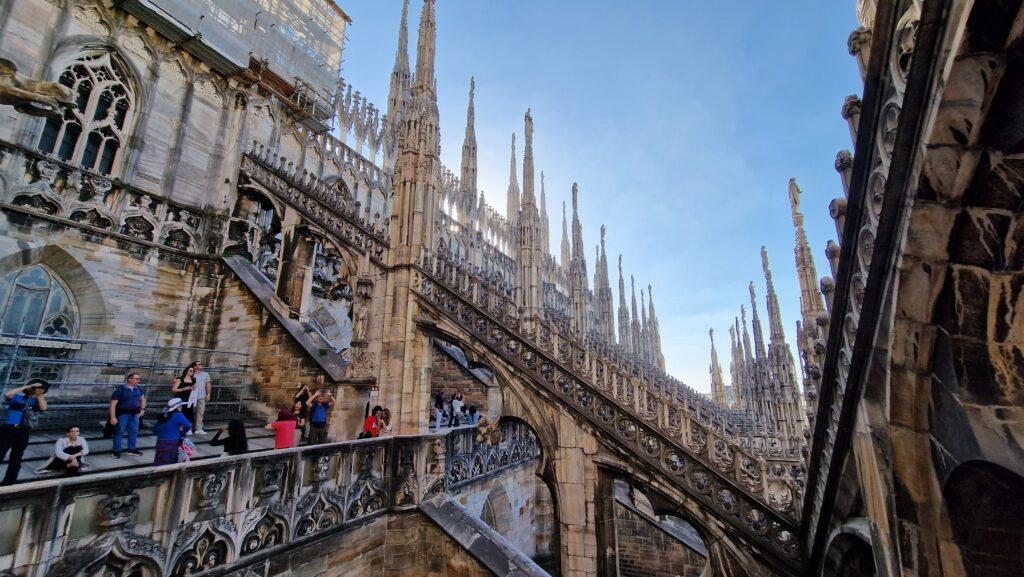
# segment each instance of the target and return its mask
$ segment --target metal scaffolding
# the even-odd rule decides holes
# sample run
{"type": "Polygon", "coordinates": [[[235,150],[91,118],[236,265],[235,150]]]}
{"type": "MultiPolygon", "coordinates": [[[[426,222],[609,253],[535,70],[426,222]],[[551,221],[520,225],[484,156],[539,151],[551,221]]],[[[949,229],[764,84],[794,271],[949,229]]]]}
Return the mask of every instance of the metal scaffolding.
{"type": "Polygon", "coordinates": [[[112,392],[118,385],[123,384],[128,373],[137,372],[143,376],[142,386],[150,406],[155,408],[165,403],[171,396],[171,383],[192,361],[201,361],[211,377],[213,395],[207,402],[207,413],[215,420],[246,417],[242,401],[254,398],[248,353],[211,349],[161,345],[157,334],[150,345],[120,342],[5,333],[0,333],[0,387],[3,391],[20,386],[32,378],[43,378],[52,384],[47,399],[50,407],[43,421],[43,428],[62,426],[81,419],[103,419],[112,392]]]}

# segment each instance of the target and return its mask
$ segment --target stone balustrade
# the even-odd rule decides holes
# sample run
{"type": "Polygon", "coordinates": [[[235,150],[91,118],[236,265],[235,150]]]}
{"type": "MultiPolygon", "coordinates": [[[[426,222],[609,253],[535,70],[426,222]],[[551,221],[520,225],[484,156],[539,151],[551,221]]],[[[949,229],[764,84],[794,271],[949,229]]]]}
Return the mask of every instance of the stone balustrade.
{"type": "Polygon", "coordinates": [[[475,428],[461,428],[432,434],[369,439],[262,452],[169,465],[34,482],[0,490],[0,519],[8,529],[0,543],[0,575],[78,575],[83,569],[94,573],[146,576],[182,576],[218,569],[220,573],[259,564],[275,555],[382,515],[415,510],[424,499],[447,491],[449,486],[463,486],[536,460],[540,448],[533,433],[521,423],[508,420],[483,437],[475,428]]]}
{"type": "Polygon", "coordinates": [[[841,238],[835,270],[835,281],[826,283],[830,318],[820,325],[827,338],[816,344],[822,364],[808,367],[812,387],[819,378],[817,406],[807,408],[816,415],[808,465],[808,478],[803,513],[809,536],[817,531],[828,482],[837,477],[843,461],[833,457],[840,428],[852,429],[853,409],[857,402],[859,385],[848,386],[859,333],[872,333],[876,327],[868,326],[861,330],[861,311],[868,287],[874,285],[872,291],[881,292],[885,277],[871,278],[875,239],[880,221],[890,165],[893,159],[896,133],[900,124],[900,115],[915,44],[906,40],[914,38],[920,17],[918,5],[902,1],[899,19],[880,21],[890,29],[876,37],[870,29],[860,28],[851,36],[851,54],[856,54],[864,72],[867,64],[865,49],[883,51],[888,57],[877,72],[879,80],[856,106],[844,106],[844,117],[877,119],[877,125],[850,127],[857,136],[858,155],[863,150],[869,157],[861,162],[850,159],[848,154],[837,157],[836,166],[850,195],[833,203],[832,210],[841,238]]]}
{"type": "Polygon", "coordinates": [[[741,532],[772,549],[783,561],[798,566],[801,550],[795,518],[797,490],[793,475],[803,473],[800,458],[748,451],[692,416],[691,412],[673,396],[631,375],[619,374],[620,369],[562,334],[520,320],[507,294],[491,290],[438,258],[426,263],[434,267],[432,273],[416,268],[411,289],[527,378],[544,387],[600,431],[606,433],[670,481],[732,523],[741,532]]]}
{"type": "Polygon", "coordinates": [[[748,462],[764,461],[763,474],[773,471],[780,480],[788,480],[793,494],[778,501],[781,512],[793,512],[801,495],[804,472],[795,440],[774,435],[752,423],[746,415],[721,407],[650,364],[636,361],[620,349],[590,338],[578,339],[564,323],[533,320],[529,323],[522,323],[510,291],[479,276],[441,251],[428,259],[425,269],[434,272],[430,276],[481,308],[492,318],[558,361],[572,367],[577,376],[611,393],[612,398],[631,412],[658,427],[670,437],[680,437],[682,431],[691,431],[696,446],[711,459],[712,454],[705,441],[712,436],[729,445],[729,450],[748,462]]]}
{"type": "Polygon", "coordinates": [[[373,259],[381,262],[385,261],[389,242],[388,219],[382,217],[370,222],[361,214],[355,201],[338,181],[326,182],[307,172],[298,173],[293,162],[283,157],[274,157],[265,146],[255,141],[250,151],[242,157],[241,172],[330,232],[337,238],[362,252],[367,250],[373,259]]]}

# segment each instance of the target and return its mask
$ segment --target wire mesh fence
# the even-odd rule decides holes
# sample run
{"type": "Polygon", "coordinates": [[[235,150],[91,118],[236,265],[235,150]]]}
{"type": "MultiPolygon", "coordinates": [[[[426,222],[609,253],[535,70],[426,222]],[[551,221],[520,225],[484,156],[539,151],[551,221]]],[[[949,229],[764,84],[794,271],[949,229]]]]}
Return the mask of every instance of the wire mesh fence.
{"type": "Polygon", "coordinates": [[[55,428],[91,420],[102,420],[107,413],[111,394],[131,372],[140,372],[148,406],[156,409],[172,397],[172,383],[193,361],[200,361],[211,377],[212,395],[207,401],[207,419],[218,421],[246,417],[243,401],[253,397],[248,353],[220,350],[160,345],[160,335],[154,337],[154,345],[7,333],[0,333],[0,387],[4,391],[21,386],[32,378],[42,378],[52,384],[46,397],[50,408],[41,420],[41,428],[55,428]]]}

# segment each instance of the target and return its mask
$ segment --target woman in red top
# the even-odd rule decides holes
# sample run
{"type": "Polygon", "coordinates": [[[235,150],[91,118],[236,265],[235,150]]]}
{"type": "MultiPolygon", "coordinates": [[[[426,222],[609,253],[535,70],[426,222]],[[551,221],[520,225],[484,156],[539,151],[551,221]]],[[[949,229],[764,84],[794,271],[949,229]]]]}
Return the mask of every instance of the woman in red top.
{"type": "Polygon", "coordinates": [[[265,428],[275,431],[275,449],[283,449],[295,447],[295,433],[298,422],[292,411],[283,408],[279,413],[278,418],[275,422],[269,423],[265,428]]]}
{"type": "Polygon", "coordinates": [[[379,406],[375,406],[369,416],[365,419],[363,428],[358,438],[369,438],[376,437],[379,435],[381,427],[380,414],[383,408],[379,406]]]}

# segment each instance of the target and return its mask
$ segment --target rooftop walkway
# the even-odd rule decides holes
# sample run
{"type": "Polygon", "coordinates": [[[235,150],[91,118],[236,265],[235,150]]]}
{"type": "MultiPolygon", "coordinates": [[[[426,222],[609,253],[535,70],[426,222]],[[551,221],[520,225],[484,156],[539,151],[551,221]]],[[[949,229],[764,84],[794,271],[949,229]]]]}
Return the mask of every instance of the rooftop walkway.
{"type": "MultiPolygon", "coordinates": [[[[104,439],[98,434],[98,427],[85,430],[85,438],[89,445],[90,453],[85,459],[89,467],[82,475],[106,471],[123,470],[152,465],[154,457],[155,436],[147,429],[140,431],[137,446],[143,456],[132,456],[122,452],[121,459],[115,459],[112,455],[112,439],[104,439]]],[[[33,471],[43,466],[53,453],[55,441],[62,435],[56,432],[43,431],[33,434],[23,458],[19,482],[27,482],[60,476],[57,474],[46,474],[38,475],[33,471]]],[[[194,435],[189,437],[196,445],[197,450],[192,460],[205,459],[220,456],[223,452],[223,446],[213,446],[209,444],[216,431],[226,423],[207,423],[207,435],[194,435]]],[[[274,433],[253,422],[247,429],[248,444],[250,452],[270,449],[274,448],[274,433]]],[[[6,461],[0,468],[0,473],[6,473],[7,465],[6,461]]]]}

